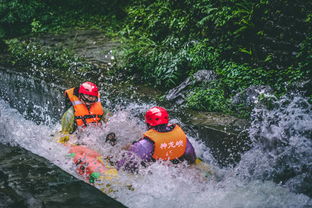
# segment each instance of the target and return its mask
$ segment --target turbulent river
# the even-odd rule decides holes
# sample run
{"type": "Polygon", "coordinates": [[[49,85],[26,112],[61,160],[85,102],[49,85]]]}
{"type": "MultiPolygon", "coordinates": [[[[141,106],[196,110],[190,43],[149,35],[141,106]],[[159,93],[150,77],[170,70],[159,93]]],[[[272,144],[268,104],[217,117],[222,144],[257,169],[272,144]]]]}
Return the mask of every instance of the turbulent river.
{"type": "MultiPolygon", "coordinates": [[[[155,163],[141,171],[136,176],[120,172],[120,178],[111,184],[113,192],[106,194],[127,207],[140,208],[140,207],[197,208],[265,207],[272,208],[300,207],[305,208],[312,207],[312,115],[311,106],[301,95],[293,94],[276,101],[270,109],[260,107],[253,110],[250,126],[248,132],[252,145],[250,149],[242,154],[240,160],[237,164],[224,167],[219,166],[210,150],[196,133],[188,134],[189,139],[194,146],[197,155],[210,165],[214,174],[206,177],[194,168],[176,167],[155,163]]],[[[71,184],[71,180],[82,179],[75,173],[73,164],[67,156],[68,148],[54,141],[53,137],[60,129],[59,119],[62,112],[62,93],[64,89],[56,85],[29,77],[24,74],[14,73],[3,70],[0,73],[0,143],[6,146],[24,149],[45,159],[47,163],[53,165],[52,172],[59,168],[73,176],[61,182],[71,184]]],[[[118,158],[122,152],[123,146],[139,138],[144,131],[143,114],[154,103],[125,102],[121,104],[109,102],[110,98],[104,97],[103,101],[107,101],[107,106],[112,112],[112,116],[105,127],[100,130],[89,131],[82,139],[89,147],[96,150],[105,156],[111,155],[118,158]],[[113,148],[104,142],[104,138],[110,132],[115,132],[119,143],[113,148]]],[[[9,172],[4,170],[4,166],[0,165],[1,180],[0,195],[0,207],[14,207],[14,197],[5,196],[8,188],[18,190],[23,183],[16,184],[13,179],[20,176],[13,171],[9,172]]],[[[24,195],[26,207],[54,207],[45,205],[43,199],[41,203],[32,203],[38,195],[24,195]]],[[[179,122],[188,132],[188,128],[177,117],[173,122],[179,122]]],[[[9,153],[1,163],[10,163],[9,153]]],[[[64,201],[63,207],[71,207],[69,202],[64,201]]],[[[97,183],[96,188],[101,190],[103,186],[97,183]]],[[[48,173],[41,173],[43,178],[48,173]]],[[[42,183],[37,185],[42,189],[42,183]]],[[[37,166],[34,162],[30,166],[37,166]]],[[[36,190],[36,184],[32,189],[36,190]]]]}

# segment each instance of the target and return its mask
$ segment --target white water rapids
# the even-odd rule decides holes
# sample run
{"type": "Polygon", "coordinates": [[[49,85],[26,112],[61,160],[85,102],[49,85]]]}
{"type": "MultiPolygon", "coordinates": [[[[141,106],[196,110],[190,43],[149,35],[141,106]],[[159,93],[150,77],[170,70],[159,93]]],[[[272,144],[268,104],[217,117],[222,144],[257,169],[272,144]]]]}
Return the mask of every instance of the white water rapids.
{"type": "MultiPolygon", "coordinates": [[[[244,207],[248,208],[263,207],[273,208],[300,207],[304,208],[312,207],[312,199],[301,192],[312,194],[311,185],[305,183],[311,182],[312,153],[312,119],[311,106],[301,96],[293,96],[293,98],[284,98],[276,103],[275,107],[270,110],[263,108],[255,109],[253,113],[252,124],[249,130],[249,135],[253,143],[253,147],[242,155],[241,161],[234,167],[221,168],[217,166],[209,152],[209,148],[204,145],[200,138],[188,137],[195,148],[197,154],[213,166],[216,176],[205,179],[199,177],[199,173],[191,168],[173,167],[156,163],[132,176],[122,173],[118,183],[113,186],[116,192],[108,194],[128,207],[135,208],[147,207],[190,208],[229,208],[244,207]],[[134,190],[130,190],[124,187],[124,183],[131,184],[134,190]]],[[[71,174],[77,177],[70,159],[66,158],[68,149],[62,145],[55,142],[51,135],[60,130],[60,125],[49,121],[45,115],[46,122],[38,124],[31,120],[26,120],[24,116],[5,101],[0,98],[0,142],[14,146],[18,145],[32,152],[45,158],[71,174]]],[[[134,111],[136,115],[142,114],[150,106],[146,105],[130,104],[125,108],[117,109],[103,130],[97,130],[83,137],[83,143],[105,155],[113,155],[117,158],[121,151],[121,147],[139,138],[146,129],[142,119],[132,116],[134,111]],[[104,143],[104,136],[110,132],[115,132],[118,139],[118,145],[113,148],[104,143]]]]}

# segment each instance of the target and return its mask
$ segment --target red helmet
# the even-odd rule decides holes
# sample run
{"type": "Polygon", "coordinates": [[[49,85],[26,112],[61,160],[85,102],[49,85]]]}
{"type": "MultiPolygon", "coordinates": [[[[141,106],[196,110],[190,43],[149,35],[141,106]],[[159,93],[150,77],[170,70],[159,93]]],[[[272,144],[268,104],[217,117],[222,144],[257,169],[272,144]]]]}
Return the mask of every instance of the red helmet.
{"type": "Polygon", "coordinates": [[[147,111],[145,115],[145,122],[152,126],[156,126],[162,124],[167,124],[169,121],[169,116],[167,110],[161,107],[155,106],[157,107],[153,107],[148,110],[147,111]]]}
{"type": "Polygon", "coordinates": [[[85,82],[81,84],[79,88],[79,93],[85,94],[93,96],[98,96],[99,94],[97,85],[91,82],[85,82]]]}

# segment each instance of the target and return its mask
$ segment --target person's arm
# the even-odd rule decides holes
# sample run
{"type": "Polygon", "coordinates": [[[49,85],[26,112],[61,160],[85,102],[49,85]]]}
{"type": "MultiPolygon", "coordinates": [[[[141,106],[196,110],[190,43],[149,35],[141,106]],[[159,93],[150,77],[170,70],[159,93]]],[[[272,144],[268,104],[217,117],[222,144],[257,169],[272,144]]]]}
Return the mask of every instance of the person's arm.
{"type": "Polygon", "coordinates": [[[73,133],[76,129],[76,127],[74,117],[74,108],[72,107],[70,107],[63,115],[61,119],[61,127],[62,125],[61,133],[65,134],[69,134],[73,133]]]}
{"type": "Polygon", "coordinates": [[[143,160],[146,161],[150,161],[152,159],[152,155],[154,150],[154,143],[148,139],[144,138],[134,143],[129,147],[129,151],[133,152],[143,160]]]}
{"type": "Polygon", "coordinates": [[[149,161],[152,159],[152,155],[154,150],[154,145],[152,141],[146,139],[142,139],[134,143],[128,148],[128,152],[123,153],[122,158],[121,160],[117,161],[116,166],[118,170],[122,168],[123,169],[130,172],[135,173],[138,169],[142,161],[149,161]],[[139,162],[138,158],[142,159],[139,162]]]}
{"type": "Polygon", "coordinates": [[[196,158],[196,154],[193,146],[187,138],[187,142],[186,149],[184,155],[184,159],[187,160],[189,164],[191,164],[195,163],[196,158]]]}
{"type": "Polygon", "coordinates": [[[65,113],[72,105],[72,104],[69,98],[68,97],[67,93],[65,92],[64,104],[64,108],[63,112],[65,113]]]}
{"type": "Polygon", "coordinates": [[[107,123],[110,116],[111,117],[112,116],[110,111],[107,109],[103,107],[103,111],[104,113],[101,119],[102,122],[107,123]]]}

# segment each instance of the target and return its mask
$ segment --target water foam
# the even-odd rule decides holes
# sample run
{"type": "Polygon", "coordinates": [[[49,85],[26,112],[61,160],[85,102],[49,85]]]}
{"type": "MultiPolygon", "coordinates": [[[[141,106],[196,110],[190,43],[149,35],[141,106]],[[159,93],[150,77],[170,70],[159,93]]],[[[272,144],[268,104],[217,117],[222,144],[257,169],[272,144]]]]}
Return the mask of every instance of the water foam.
{"type": "MultiPolygon", "coordinates": [[[[213,166],[216,176],[205,178],[194,168],[186,168],[182,165],[172,166],[157,162],[146,168],[141,170],[138,175],[130,175],[120,171],[120,181],[112,186],[118,191],[108,194],[129,207],[177,207],[181,208],[200,207],[278,207],[307,207],[312,206],[311,198],[292,187],[303,178],[298,174],[281,184],[275,181],[275,173],[283,173],[284,163],[296,170],[304,170],[304,164],[311,165],[311,141],[309,137],[311,129],[311,111],[307,110],[300,98],[285,102],[281,101],[277,108],[272,110],[264,109],[256,109],[250,133],[254,146],[251,150],[242,155],[242,159],[236,167],[221,168],[213,166]],[[124,184],[131,185],[131,189],[126,188],[124,184]],[[270,142],[277,140],[277,144],[270,142]],[[294,157],[294,160],[288,160],[294,157]]],[[[49,160],[71,174],[75,175],[73,168],[65,158],[67,148],[53,141],[50,135],[59,130],[60,125],[50,126],[43,124],[39,125],[32,121],[24,119],[20,113],[13,109],[1,99],[0,104],[0,142],[12,145],[19,145],[49,160]]],[[[116,111],[102,131],[90,131],[80,140],[104,155],[112,155],[117,157],[122,152],[121,148],[126,144],[140,138],[144,130],[145,126],[142,120],[138,115],[150,106],[134,104],[116,111]],[[105,143],[103,139],[108,132],[115,132],[118,138],[118,146],[113,148],[105,143]]],[[[198,138],[189,137],[198,155],[203,156],[206,161],[214,161],[208,149],[198,138]]],[[[309,172],[302,172],[303,175],[309,172]]]]}

